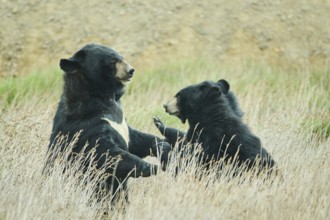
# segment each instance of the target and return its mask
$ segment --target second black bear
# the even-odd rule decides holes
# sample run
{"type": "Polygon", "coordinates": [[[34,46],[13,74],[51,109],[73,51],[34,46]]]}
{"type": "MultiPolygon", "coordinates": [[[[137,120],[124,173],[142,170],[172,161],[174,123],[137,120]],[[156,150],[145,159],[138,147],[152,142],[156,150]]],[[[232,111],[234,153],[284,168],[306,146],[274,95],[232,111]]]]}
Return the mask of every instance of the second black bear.
{"type": "MultiPolygon", "coordinates": [[[[125,119],[120,103],[120,99],[124,92],[125,84],[132,78],[134,71],[133,67],[127,63],[121,55],[111,48],[102,45],[94,44],[88,44],[78,51],[70,59],[60,59],[60,66],[64,73],[64,87],[63,92],[53,123],[52,133],[50,138],[49,151],[50,156],[46,164],[51,165],[55,152],[63,152],[66,145],[60,142],[58,137],[61,135],[67,135],[67,142],[74,140],[76,134],[79,133],[78,141],[70,151],[72,151],[71,159],[76,153],[88,154],[94,150],[95,154],[91,161],[87,161],[86,165],[91,162],[96,164],[96,169],[106,166],[107,159],[119,159],[115,169],[112,165],[104,168],[108,175],[104,180],[98,184],[108,195],[110,192],[114,199],[120,189],[125,189],[127,185],[127,177],[147,177],[157,173],[158,166],[147,163],[144,159],[140,159],[152,154],[156,156],[164,150],[163,159],[166,160],[166,151],[170,151],[170,145],[159,138],[153,135],[141,132],[127,125],[125,119]]],[[[96,187],[98,192],[101,190],[96,187]]]]}
{"type": "Polygon", "coordinates": [[[255,165],[258,159],[260,159],[259,169],[274,167],[275,163],[269,153],[262,146],[260,141],[242,121],[242,113],[234,95],[230,90],[230,84],[225,80],[220,80],[217,82],[207,81],[186,87],[179,91],[171,101],[164,105],[166,112],[179,118],[184,124],[187,119],[189,124],[189,129],[187,133],[178,130],[174,128],[166,127],[159,119],[155,118],[154,122],[156,126],[165,137],[168,142],[174,146],[178,141],[183,139],[185,144],[190,142],[192,147],[196,144],[200,144],[202,148],[201,163],[208,164],[213,160],[218,161],[222,159],[226,162],[231,161],[235,159],[239,166],[245,164],[250,169],[255,165]]]}

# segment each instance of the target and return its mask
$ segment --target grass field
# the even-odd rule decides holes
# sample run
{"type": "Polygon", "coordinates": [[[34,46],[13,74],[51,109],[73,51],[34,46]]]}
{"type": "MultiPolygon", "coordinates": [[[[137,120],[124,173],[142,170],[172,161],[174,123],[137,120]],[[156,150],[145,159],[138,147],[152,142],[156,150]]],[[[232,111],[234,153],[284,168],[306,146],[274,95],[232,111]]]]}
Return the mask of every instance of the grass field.
{"type": "MultiPolygon", "coordinates": [[[[246,174],[242,178],[249,176],[249,181],[242,182],[239,178],[230,181],[226,178],[216,179],[214,173],[204,174],[201,180],[194,178],[195,164],[190,164],[178,178],[173,178],[173,168],[175,164],[171,164],[169,170],[153,177],[133,179],[129,179],[129,191],[130,203],[126,205],[121,201],[104,216],[101,204],[90,200],[91,190],[88,184],[84,186],[72,176],[64,177],[60,174],[61,164],[55,167],[51,175],[47,177],[41,174],[51,129],[53,117],[62,87],[61,72],[56,70],[34,73],[20,79],[3,79],[0,84],[0,219],[168,219],[328,219],[330,215],[330,104],[330,66],[326,65],[315,70],[308,68],[272,68],[264,64],[241,62],[233,64],[219,64],[211,61],[191,59],[172,62],[154,69],[148,69],[142,72],[138,70],[122,99],[124,111],[129,124],[138,129],[159,135],[152,123],[152,116],[158,116],[168,125],[186,129],[186,125],[182,125],[179,120],[166,114],[161,106],[182,87],[205,80],[217,80],[223,78],[229,81],[245,113],[244,120],[261,139],[265,148],[271,153],[278,164],[281,175],[267,180],[246,174]]],[[[157,163],[156,158],[145,158],[150,162],[157,163]]]]}

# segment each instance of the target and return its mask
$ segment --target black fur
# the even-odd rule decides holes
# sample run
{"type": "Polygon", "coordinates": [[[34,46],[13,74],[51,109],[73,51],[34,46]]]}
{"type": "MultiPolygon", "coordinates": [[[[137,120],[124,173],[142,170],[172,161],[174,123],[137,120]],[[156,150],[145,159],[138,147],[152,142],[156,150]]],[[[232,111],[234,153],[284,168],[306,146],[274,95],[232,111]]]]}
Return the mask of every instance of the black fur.
{"type": "Polygon", "coordinates": [[[185,144],[192,143],[192,148],[196,142],[201,145],[203,152],[201,159],[201,163],[208,164],[214,160],[218,161],[222,159],[226,162],[231,161],[235,158],[239,166],[245,164],[248,168],[252,168],[255,164],[258,158],[260,158],[260,169],[268,168],[272,168],[275,164],[269,153],[262,146],[258,137],[253,134],[247,126],[243,123],[241,119],[243,115],[233,93],[229,91],[230,87],[228,82],[224,80],[220,80],[217,82],[207,81],[197,84],[189,86],[176,93],[177,107],[177,112],[170,112],[167,105],[163,105],[169,113],[177,116],[184,123],[187,119],[189,123],[189,128],[187,133],[178,130],[174,128],[166,127],[157,117],[154,120],[155,125],[166,138],[167,141],[174,146],[182,138],[185,144]]]}
{"type": "MultiPolygon", "coordinates": [[[[125,190],[127,182],[127,177],[147,177],[157,173],[158,167],[150,164],[141,159],[149,155],[155,156],[167,147],[167,152],[170,148],[169,144],[152,135],[144,133],[129,127],[129,145],[115,128],[111,126],[108,120],[120,124],[125,120],[122,109],[120,105],[120,99],[124,92],[125,81],[129,80],[135,70],[128,65],[125,65],[125,74],[119,78],[116,64],[125,62],[122,56],[112,49],[108,47],[96,44],[88,44],[77,52],[69,59],[61,59],[60,66],[64,73],[64,87],[54,120],[52,132],[50,139],[49,150],[50,157],[47,163],[50,164],[54,153],[59,150],[55,148],[59,135],[67,135],[69,142],[73,140],[75,134],[80,133],[78,141],[72,150],[73,154],[80,153],[87,154],[95,149],[95,157],[92,162],[96,163],[98,169],[105,165],[106,161],[106,154],[111,160],[117,157],[121,158],[118,162],[116,169],[111,166],[106,167],[106,171],[109,175],[105,182],[101,183],[112,196],[114,201],[116,193],[119,187],[125,190]]],[[[60,152],[64,151],[65,145],[60,143],[60,152]]],[[[161,159],[166,160],[166,151],[161,159]]]]}

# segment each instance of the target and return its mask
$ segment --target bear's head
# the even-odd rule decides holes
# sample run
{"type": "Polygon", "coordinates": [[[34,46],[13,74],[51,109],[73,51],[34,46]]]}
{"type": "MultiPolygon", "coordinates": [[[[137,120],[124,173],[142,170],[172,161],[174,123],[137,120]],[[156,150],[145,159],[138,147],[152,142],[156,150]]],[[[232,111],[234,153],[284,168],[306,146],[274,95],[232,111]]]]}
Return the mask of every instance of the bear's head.
{"type": "MultiPolygon", "coordinates": [[[[241,112],[235,112],[234,108],[239,109],[238,105],[235,99],[228,98],[230,86],[226,80],[221,79],[217,82],[209,81],[205,81],[198,84],[191,85],[182,89],[166,104],[164,104],[165,111],[171,115],[177,116],[184,124],[186,120],[195,120],[198,118],[203,117],[203,114],[206,114],[205,109],[208,109],[215,104],[215,102],[220,100],[221,103],[225,103],[236,115],[240,117],[241,112]]],[[[234,97],[232,93],[230,97],[234,97]]]]}
{"type": "Polygon", "coordinates": [[[84,85],[84,92],[87,92],[98,95],[112,95],[123,89],[125,82],[131,81],[134,71],[133,67],[125,61],[123,57],[117,52],[109,47],[97,44],[88,44],[75,53],[70,59],[60,59],[60,67],[70,79],[76,81],[80,81],[80,83],[84,85]]]}

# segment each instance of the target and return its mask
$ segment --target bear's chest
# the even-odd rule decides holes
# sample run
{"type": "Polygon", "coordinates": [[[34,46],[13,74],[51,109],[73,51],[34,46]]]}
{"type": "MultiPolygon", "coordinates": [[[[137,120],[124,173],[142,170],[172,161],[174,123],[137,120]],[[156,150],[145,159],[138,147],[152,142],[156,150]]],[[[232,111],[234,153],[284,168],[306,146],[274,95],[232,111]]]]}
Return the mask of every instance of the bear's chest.
{"type": "Polygon", "coordinates": [[[112,128],[116,130],[121,137],[122,137],[128,147],[129,139],[129,130],[125,119],[124,116],[121,122],[122,123],[118,123],[107,118],[102,118],[102,120],[104,120],[109,123],[112,128]]]}

